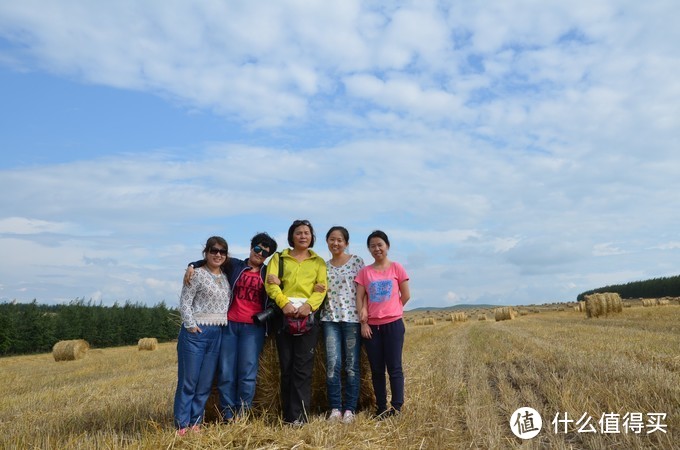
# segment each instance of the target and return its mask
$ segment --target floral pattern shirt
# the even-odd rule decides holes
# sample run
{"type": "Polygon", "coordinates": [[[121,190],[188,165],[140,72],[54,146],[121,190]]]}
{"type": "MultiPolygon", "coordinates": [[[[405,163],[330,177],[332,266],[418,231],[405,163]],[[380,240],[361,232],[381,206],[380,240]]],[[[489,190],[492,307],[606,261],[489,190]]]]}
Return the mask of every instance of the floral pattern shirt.
{"type": "Polygon", "coordinates": [[[362,258],[356,255],[351,255],[349,260],[345,264],[340,267],[336,267],[331,264],[330,260],[326,262],[328,277],[327,295],[322,309],[321,316],[321,321],[340,322],[346,322],[359,323],[359,317],[356,308],[356,285],[354,280],[359,271],[365,266],[364,262],[362,258]]]}

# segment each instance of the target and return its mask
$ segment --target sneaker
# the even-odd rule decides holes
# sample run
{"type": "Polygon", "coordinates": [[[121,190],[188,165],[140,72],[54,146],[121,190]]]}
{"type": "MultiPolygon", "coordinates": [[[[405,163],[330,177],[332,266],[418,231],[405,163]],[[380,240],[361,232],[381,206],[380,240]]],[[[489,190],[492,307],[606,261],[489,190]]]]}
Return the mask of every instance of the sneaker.
{"type": "Polygon", "coordinates": [[[350,410],[346,410],[343,415],[342,419],[343,423],[348,424],[353,422],[355,418],[355,417],[354,413],[350,410]]]}
{"type": "Polygon", "coordinates": [[[339,409],[335,408],[333,408],[328,418],[329,421],[338,421],[342,419],[343,418],[343,414],[342,413],[339,409]]]}
{"type": "Polygon", "coordinates": [[[189,430],[189,428],[181,428],[176,431],[177,436],[185,436],[189,430]]]}
{"type": "Polygon", "coordinates": [[[200,425],[196,424],[191,427],[191,431],[195,433],[200,433],[202,430],[200,425]]]}

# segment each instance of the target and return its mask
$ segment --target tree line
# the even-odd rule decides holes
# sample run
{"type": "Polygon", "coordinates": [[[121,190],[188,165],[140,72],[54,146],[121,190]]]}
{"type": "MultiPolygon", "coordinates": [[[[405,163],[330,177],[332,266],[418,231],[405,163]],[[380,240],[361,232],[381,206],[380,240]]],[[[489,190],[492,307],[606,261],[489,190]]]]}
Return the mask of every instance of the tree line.
{"type": "Polygon", "coordinates": [[[577,300],[581,301],[585,299],[585,296],[595,293],[611,292],[617,293],[623,298],[650,298],[673,297],[680,297],[680,275],[676,276],[656,278],[642,281],[631,282],[624,284],[606,286],[581,293],[577,296],[577,300]]]}
{"type": "Polygon", "coordinates": [[[161,342],[176,339],[179,331],[180,323],[179,313],[176,309],[167,307],[163,302],[151,307],[136,303],[127,302],[122,306],[117,303],[112,306],[105,306],[77,298],[66,305],[41,305],[35,300],[30,303],[0,303],[0,356],[50,352],[54,344],[61,340],[84,339],[92,346],[98,348],[136,344],[141,337],[155,337],[161,342]]]}

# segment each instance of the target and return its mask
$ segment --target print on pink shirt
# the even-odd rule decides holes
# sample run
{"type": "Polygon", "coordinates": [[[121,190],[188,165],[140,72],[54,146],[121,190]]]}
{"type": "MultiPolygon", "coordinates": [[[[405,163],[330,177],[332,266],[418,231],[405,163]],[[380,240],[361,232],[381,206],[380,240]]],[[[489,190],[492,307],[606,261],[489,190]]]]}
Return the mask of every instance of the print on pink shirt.
{"type": "Polygon", "coordinates": [[[371,302],[375,302],[379,303],[387,301],[391,299],[393,285],[392,280],[378,280],[370,283],[369,290],[369,298],[371,302]]]}

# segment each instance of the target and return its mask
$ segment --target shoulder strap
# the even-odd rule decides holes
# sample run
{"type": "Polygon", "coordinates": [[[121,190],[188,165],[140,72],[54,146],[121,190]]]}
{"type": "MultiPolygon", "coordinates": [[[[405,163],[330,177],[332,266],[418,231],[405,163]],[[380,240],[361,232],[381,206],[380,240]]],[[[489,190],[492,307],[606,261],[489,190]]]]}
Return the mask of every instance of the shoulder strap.
{"type": "Polygon", "coordinates": [[[282,291],[283,289],[283,263],[282,252],[279,252],[279,260],[278,273],[278,277],[280,281],[280,285],[279,286],[282,291]]]}

